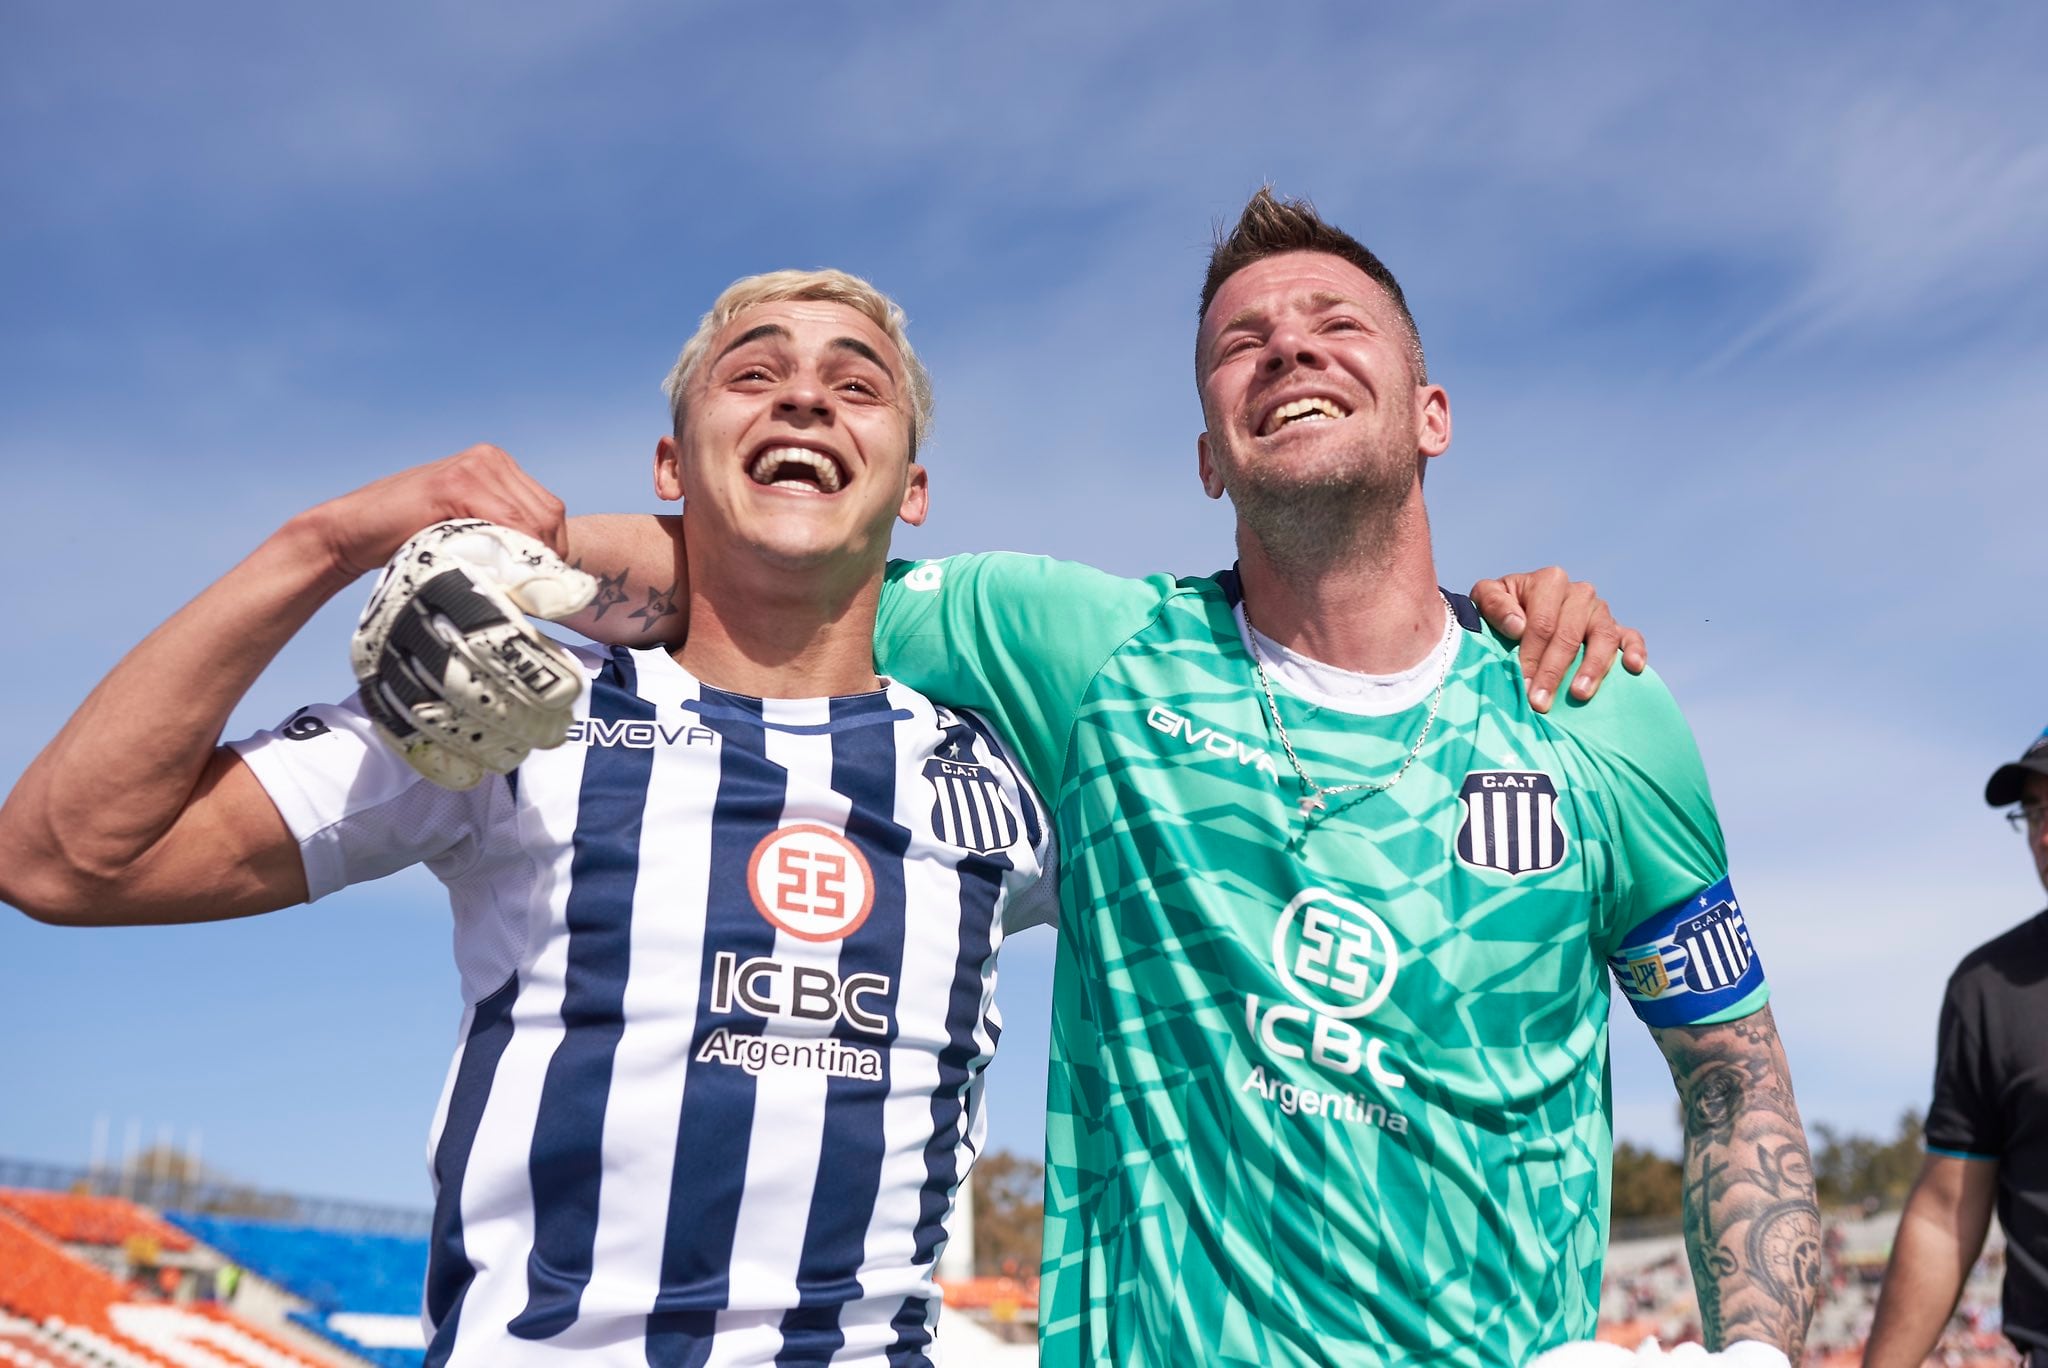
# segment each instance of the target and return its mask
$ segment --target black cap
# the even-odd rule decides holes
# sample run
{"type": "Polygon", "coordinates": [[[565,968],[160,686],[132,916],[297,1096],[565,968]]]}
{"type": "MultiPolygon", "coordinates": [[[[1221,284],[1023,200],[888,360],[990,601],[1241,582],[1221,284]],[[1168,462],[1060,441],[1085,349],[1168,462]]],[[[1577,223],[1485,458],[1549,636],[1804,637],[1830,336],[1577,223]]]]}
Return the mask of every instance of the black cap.
{"type": "Polygon", "coordinates": [[[2021,802],[2026,779],[2029,774],[2048,775],[2048,730],[2044,730],[2026,749],[2019,760],[2002,766],[1993,773],[1986,786],[1985,797],[1988,804],[1999,808],[2021,802]]]}

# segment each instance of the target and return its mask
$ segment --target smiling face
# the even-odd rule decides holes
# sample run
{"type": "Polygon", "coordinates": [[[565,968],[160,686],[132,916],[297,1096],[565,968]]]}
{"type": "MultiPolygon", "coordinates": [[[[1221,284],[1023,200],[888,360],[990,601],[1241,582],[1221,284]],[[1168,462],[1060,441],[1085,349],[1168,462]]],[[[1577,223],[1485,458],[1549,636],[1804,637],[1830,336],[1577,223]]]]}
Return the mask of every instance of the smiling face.
{"type": "Polygon", "coordinates": [[[910,460],[913,405],[902,356],[887,334],[863,313],[847,305],[817,300],[783,300],[746,307],[719,329],[684,392],[678,435],[663,438],[656,452],[656,485],[663,499],[686,499],[686,543],[715,557],[747,551],[793,569],[840,561],[881,569],[894,519],[920,524],[925,514],[925,470],[910,460]]]}
{"type": "Polygon", "coordinates": [[[1299,517],[1319,508],[1400,505],[1419,482],[1421,459],[1442,453],[1451,439],[1448,400],[1441,388],[1418,381],[1412,334],[1394,301],[1356,265],[1323,252],[1298,251],[1263,258],[1233,273],[1216,292],[1198,334],[1197,369],[1206,429],[1198,443],[1201,479],[1211,498],[1229,493],[1242,516],[1257,525],[1273,512],[1299,517]]]}

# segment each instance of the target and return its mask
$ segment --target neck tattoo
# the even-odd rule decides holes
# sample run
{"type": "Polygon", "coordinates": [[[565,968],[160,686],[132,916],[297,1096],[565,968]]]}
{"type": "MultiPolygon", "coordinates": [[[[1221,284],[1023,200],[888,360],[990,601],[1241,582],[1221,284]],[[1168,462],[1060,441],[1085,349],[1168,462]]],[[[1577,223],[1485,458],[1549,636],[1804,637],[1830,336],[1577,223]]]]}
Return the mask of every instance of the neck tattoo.
{"type": "Polygon", "coordinates": [[[1425,723],[1406,757],[1393,777],[1383,782],[1358,782],[1324,786],[1310,777],[1299,759],[1281,719],[1258,642],[1259,634],[1251,619],[1248,602],[1244,604],[1246,633],[1257,678],[1274,728],[1288,760],[1306,792],[1298,804],[1303,815],[1326,809],[1328,796],[1355,792],[1367,796],[1389,790],[1401,781],[1419,754],[1437,718],[1454,652],[1451,647],[1458,626],[1449,604],[1445,601],[1445,633],[1438,648],[1444,658],[1439,678],[1425,723]]]}

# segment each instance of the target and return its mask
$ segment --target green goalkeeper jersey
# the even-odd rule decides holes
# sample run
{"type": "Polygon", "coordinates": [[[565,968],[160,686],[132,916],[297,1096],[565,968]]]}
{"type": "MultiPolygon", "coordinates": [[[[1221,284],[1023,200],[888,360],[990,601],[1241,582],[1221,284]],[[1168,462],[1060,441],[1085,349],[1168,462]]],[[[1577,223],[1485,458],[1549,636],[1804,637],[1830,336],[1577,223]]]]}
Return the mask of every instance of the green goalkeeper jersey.
{"type": "MultiPolygon", "coordinates": [[[[1055,815],[1063,871],[1048,1106],[1045,1255],[1040,1311],[1044,1365],[1520,1364],[1543,1347],[1593,1333],[1605,1242],[1611,1142],[1606,1044],[1609,964],[1643,1016],[1659,1025],[1730,1019],[1763,1005],[1762,974],[1727,882],[1721,836],[1695,746],[1666,689],[1652,676],[1611,678],[1596,703],[1533,713],[1512,647],[1487,633],[1462,597],[1437,717],[1411,768],[1386,792],[1333,794],[1313,813],[1269,715],[1236,615],[1236,576],[1128,580],[1045,558],[990,554],[892,565],[876,631],[881,668],[915,688],[986,713],[1004,729],[1055,815]]],[[[1274,686],[1275,705],[1303,768],[1323,785],[1391,779],[1422,732],[1436,678],[1433,667],[1419,703],[1380,717],[1315,705],[1274,686]]]]}

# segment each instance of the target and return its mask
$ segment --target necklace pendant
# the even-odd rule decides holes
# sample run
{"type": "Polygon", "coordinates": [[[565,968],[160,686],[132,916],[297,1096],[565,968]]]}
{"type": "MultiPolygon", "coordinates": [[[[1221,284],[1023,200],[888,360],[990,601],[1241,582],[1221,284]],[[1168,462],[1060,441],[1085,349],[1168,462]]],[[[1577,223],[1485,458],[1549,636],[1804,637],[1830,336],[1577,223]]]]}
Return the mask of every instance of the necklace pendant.
{"type": "Polygon", "coordinates": [[[1299,810],[1304,815],[1326,809],[1327,805],[1321,793],[1314,793],[1299,799],[1299,810]]]}

